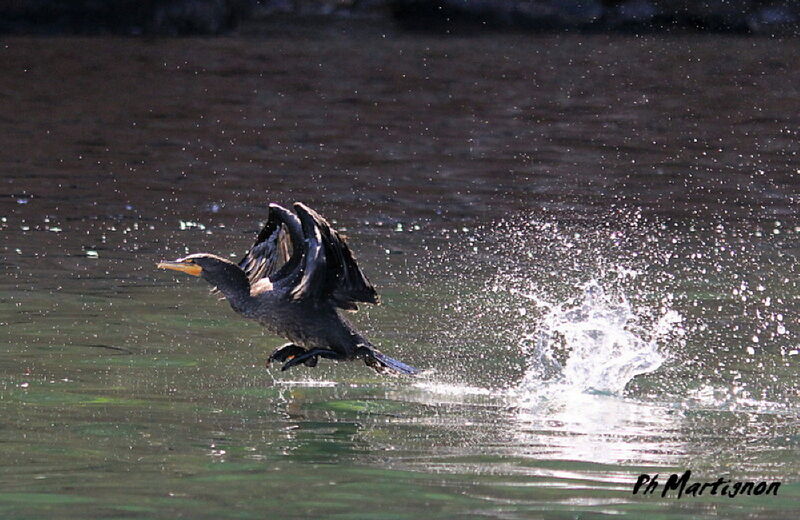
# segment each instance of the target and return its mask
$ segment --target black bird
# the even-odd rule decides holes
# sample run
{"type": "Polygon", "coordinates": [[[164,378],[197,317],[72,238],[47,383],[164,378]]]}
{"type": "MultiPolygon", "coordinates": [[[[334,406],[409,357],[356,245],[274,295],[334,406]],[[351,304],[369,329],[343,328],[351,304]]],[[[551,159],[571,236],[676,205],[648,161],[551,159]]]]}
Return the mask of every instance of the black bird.
{"type": "Polygon", "coordinates": [[[212,254],[202,253],[190,255],[172,262],[161,262],[156,266],[202,277],[222,293],[236,312],[247,318],[256,320],[273,333],[287,338],[292,342],[275,350],[267,360],[267,367],[273,361],[284,362],[281,371],[300,364],[315,367],[320,357],[340,361],[360,359],[379,373],[389,372],[414,375],[418,370],[381,353],[346,320],[339,309],[356,311],[358,302],[377,304],[379,300],[375,289],[358,266],[343,237],[312,209],[299,202],[294,204],[295,214],[276,204],[270,204],[268,221],[258,236],[255,243],[238,264],[212,254]]]}

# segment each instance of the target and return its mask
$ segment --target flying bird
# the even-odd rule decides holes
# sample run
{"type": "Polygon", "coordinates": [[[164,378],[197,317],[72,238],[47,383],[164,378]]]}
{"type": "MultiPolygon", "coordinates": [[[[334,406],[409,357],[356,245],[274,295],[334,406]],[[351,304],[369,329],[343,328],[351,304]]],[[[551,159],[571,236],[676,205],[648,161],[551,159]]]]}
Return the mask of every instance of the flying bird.
{"type": "Polygon", "coordinates": [[[381,353],[342,315],[342,310],[357,311],[359,302],[379,304],[377,292],[357,264],[344,238],[313,210],[298,201],[293,206],[296,214],[276,204],[270,204],[268,218],[255,243],[238,264],[210,253],[197,253],[172,261],[159,262],[156,267],[178,271],[203,278],[225,297],[234,311],[249,319],[256,320],[272,333],[286,338],[291,342],[276,349],[267,359],[267,367],[274,361],[282,363],[282,372],[299,364],[315,367],[320,358],[342,361],[361,360],[379,373],[418,374],[417,369],[381,353]]]}

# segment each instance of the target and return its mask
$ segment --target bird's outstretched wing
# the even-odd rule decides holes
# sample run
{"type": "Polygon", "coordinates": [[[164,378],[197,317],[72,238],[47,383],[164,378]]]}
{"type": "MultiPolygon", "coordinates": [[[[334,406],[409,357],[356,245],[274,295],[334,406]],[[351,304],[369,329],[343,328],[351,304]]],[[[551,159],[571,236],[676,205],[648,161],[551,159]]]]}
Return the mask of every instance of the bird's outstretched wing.
{"type": "Polygon", "coordinates": [[[358,266],[353,255],[342,236],[329,225],[326,220],[309,207],[299,202],[293,206],[299,218],[305,243],[305,250],[301,262],[302,276],[290,293],[290,298],[298,300],[311,298],[322,299],[331,299],[340,309],[357,310],[357,302],[377,304],[379,300],[375,289],[358,266]]]}
{"type": "Polygon", "coordinates": [[[274,281],[293,274],[300,263],[303,256],[304,243],[301,224],[296,215],[276,204],[270,204],[267,222],[259,234],[255,243],[237,265],[244,271],[252,285],[263,278],[267,277],[274,281]]]}

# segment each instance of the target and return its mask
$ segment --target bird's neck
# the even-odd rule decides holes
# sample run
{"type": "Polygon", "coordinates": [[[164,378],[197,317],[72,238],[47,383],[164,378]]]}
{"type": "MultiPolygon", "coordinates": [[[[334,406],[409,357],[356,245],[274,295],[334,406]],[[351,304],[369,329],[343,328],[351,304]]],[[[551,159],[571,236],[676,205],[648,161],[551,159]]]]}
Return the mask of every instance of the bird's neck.
{"type": "Polygon", "coordinates": [[[233,288],[229,286],[223,287],[218,287],[233,309],[235,311],[242,314],[247,314],[248,309],[252,307],[253,298],[250,294],[250,289],[249,285],[245,288],[241,288],[239,287],[233,288]]]}
{"type": "Polygon", "coordinates": [[[233,309],[238,313],[246,314],[248,309],[252,309],[254,299],[251,295],[251,287],[249,281],[243,271],[236,267],[236,269],[231,269],[218,279],[214,280],[209,280],[225,297],[233,309]]]}

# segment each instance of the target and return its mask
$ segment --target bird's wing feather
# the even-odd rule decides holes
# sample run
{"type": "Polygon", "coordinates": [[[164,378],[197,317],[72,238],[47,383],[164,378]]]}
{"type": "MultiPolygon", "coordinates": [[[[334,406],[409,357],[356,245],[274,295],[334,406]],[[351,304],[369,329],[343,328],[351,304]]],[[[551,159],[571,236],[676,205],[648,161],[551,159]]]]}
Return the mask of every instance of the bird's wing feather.
{"type": "Polygon", "coordinates": [[[361,302],[377,304],[379,300],[375,289],[358,266],[352,253],[342,236],[336,231],[315,211],[301,203],[295,203],[294,208],[300,220],[307,247],[303,260],[303,276],[290,294],[293,299],[317,298],[321,299],[330,298],[340,309],[357,310],[356,302],[361,302]]]}
{"type": "Polygon", "coordinates": [[[268,220],[259,234],[255,243],[238,264],[248,277],[251,285],[266,277],[274,281],[289,275],[295,270],[303,255],[304,244],[300,221],[295,215],[284,208],[275,204],[270,204],[268,220]]]}
{"type": "Polygon", "coordinates": [[[310,222],[301,218],[303,232],[306,246],[301,265],[302,275],[289,294],[291,299],[298,300],[317,298],[322,298],[324,293],[326,257],[326,253],[319,230],[310,222]]]}

